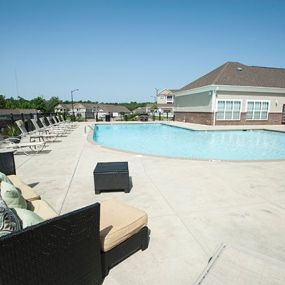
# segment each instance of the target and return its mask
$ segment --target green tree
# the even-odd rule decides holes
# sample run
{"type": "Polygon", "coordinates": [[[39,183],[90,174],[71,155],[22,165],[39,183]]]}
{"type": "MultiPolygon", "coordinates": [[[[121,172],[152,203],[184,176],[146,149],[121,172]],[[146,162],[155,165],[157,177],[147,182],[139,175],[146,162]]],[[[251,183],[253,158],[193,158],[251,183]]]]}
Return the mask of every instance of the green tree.
{"type": "Polygon", "coordinates": [[[157,110],[158,108],[157,104],[155,102],[151,107],[150,109],[153,111],[157,110]]]}
{"type": "Polygon", "coordinates": [[[46,112],[54,112],[54,110],[55,106],[59,104],[60,102],[61,104],[61,100],[57,97],[52,97],[47,101],[46,102],[46,112]]]}
{"type": "Polygon", "coordinates": [[[26,109],[26,108],[30,108],[30,104],[31,105],[29,101],[22,97],[18,96],[17,99],[16,101],[15,99],[15,101],[17,108],[26,109]]]}
{"type": "Polygon", "coordinates": [[[5,107],[8,109],[12,109],[17,108],[17,104],[16,100],[12,97],[8,98],[10,99],[6,99],[6,103],[5,107]]]}
{"type": "Polygon", "coordinates": [[[47,103],[45,99],[43,97],[39,96],[35,98],[30,101],[31,108],[33,108],[39,110],[43,112],[46,112],[47,107],[47,103]]]}
{"type": "Polygon", "coordinates": [[[4,95],[0,95],[0,108],[2,109],[6,108],[6,100],[4,95]]]}

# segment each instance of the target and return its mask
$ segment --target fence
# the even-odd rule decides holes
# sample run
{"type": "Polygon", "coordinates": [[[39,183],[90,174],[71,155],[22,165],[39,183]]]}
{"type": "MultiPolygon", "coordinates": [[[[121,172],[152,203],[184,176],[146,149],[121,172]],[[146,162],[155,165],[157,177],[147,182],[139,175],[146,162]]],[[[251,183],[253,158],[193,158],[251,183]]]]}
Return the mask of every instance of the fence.
{"type": "MultiPolygon", "coordinates": [[[[6,127],[10,126],[14,126],[15,125],[15,121],[20,120],[22,120],[25,124],[26,129],[29,131],[29,132],[34,130],[34,127],[30,120],[34,118],[38,120],[40,127],[41,125],[40,121],[39,123],[39,118],[57,115],[60,113],[37,113],[23,114],[25,113],[13,114],[12,113],[10,114],[0,115],[0,128],[2,132],[6,127]]],[[[62,113],[61,113],[64,117],[65,118],[66,116],[66,114],[62,113]]]]}

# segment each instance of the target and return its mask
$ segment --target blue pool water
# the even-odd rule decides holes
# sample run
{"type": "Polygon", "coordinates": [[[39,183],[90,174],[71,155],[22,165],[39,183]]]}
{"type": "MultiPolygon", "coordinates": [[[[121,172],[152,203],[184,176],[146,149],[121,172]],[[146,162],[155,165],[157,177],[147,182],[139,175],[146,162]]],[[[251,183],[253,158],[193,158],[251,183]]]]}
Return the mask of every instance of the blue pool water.
{"type": "Polygon", "coordinates": [[[253,130],[254,131],[197,131],[191,130],[159,124],[107,124],[105,125],[97,125],[94,134],[94,141],[107,147],[144,154],[198,159],[217,160],[276,160],[285,159],[285,134],[277,132],[253,130]]]}

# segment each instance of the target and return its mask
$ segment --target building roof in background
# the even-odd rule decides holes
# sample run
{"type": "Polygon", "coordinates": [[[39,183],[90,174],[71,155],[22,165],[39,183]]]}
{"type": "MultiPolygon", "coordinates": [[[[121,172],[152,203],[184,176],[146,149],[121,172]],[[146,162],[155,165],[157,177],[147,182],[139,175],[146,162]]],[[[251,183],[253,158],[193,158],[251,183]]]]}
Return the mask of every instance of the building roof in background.
{"type": "Polygon", "coordinates": [[[67,109],[71,109],[71,105],[73,104],[67,104],[61,103],[57,105],[56,104],[55,108],[60,109],[62,108],[67,109]]]}
{"type": "Polygon", "coordinates": [[[270,87],[285,88],[285,69],[281,68],[260,67],[254,66],[249,66],[242,64],[238,62],[227,62],[221,66],[187,85],[178,90],[180,91],[192,89],[209,85],[226,85],[243,86],[266,87],[270,87]]]}
{"type": "MultiPolygon", "coordinates": [[[[86,104],[82,103],[74,103],[73,106],[74,109],[86,109],[84,108],[89,109],[88,105],[87,107],[86,104]]],[[[70,103],[70,109],[72,109],[72,105],[70,103]]]]}
{"type": "Polygon", "coordinates": [[[31,114],[39,113],[39,111],[35,109],[0,109],[0,115],[7,115],[14,114],[12,115],[21,114],[29,114],[33,113],[31,114]]]}
{"type": "Polygon", "coordinates": [[[148,109],[150,108],[146,106],[144,107],[139,107],[133,110],[133,113],[140,114],[142,114],[147,113],[147,109],[148,109]]]}
{"type": "Polygon", "coordinates": [[[176,89],[164,89],[160,91],[157,96],[164,95],[171,95],[176,91],[178,90],[176,89]]]}
{"type": "MultiPolygon", "coordinates": [[[[75,103],[74,104],[74,108],[77,109],[94,109],[92,110],[98,109],[105,113],[116,113],[114,112],[121,113],[129,113],[130,111],[129,109],[124,106],[120,105],[103,104],[91,103],[85,103],[77,102],[75,103]]],[[[55,107],[55,108],[59,109],[60,108],[68,109],[72,109],[72,105],[70,104],[60,104],[55,107]]]]}
{"type": "Polygon", "coordinates": [[[120,105],[116,105],[102,104],[98,104],[99,108],[101,108],[104,112],[117,113],[129,113],[130,111],[129,109],[124,106],[120,105]]]}

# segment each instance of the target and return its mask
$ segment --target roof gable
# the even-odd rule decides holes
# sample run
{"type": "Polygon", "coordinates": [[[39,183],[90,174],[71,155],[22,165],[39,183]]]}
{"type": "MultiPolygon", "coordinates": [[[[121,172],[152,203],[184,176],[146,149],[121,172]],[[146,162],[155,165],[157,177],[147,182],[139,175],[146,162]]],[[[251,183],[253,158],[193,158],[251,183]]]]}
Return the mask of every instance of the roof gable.
{"type": "Polygon", "coordinates": [[[159,92],[157,96],[164,95],[171,95],[176,91],[178,90],[175,89],[163,89],[163,90],[159,92]]]}

